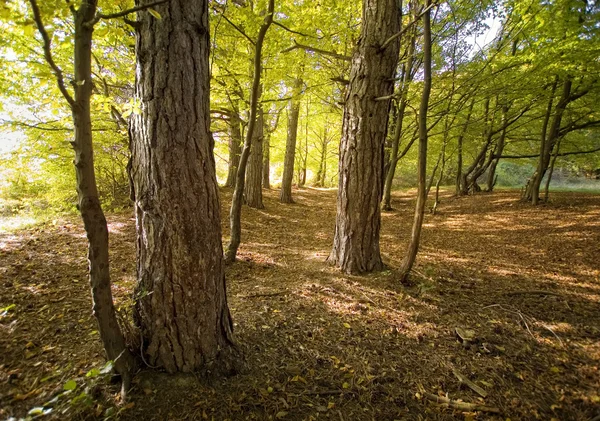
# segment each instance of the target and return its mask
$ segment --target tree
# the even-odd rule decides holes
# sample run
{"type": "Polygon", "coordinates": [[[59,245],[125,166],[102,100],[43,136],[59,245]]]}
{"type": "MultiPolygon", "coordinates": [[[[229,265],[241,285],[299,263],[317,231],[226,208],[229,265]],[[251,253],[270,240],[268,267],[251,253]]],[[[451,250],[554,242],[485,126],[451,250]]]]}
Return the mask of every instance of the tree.
{"type": "Polygon", "coordinates": [[[250,207],[263,210],[262,191],[263,152],[264,134],[264,112],[262,106],[258,105],[258,114],[251,141],[248,163],[246,170],[244,197],[246,204],[250,207]]]}
{"type": "Polygon", "coordinates": [[[148,363],[171,372],[190,372],[205,368],[216,361],[228,363],[233,344],[231,319],[227,303],[221,236],[219,194],[215,171],[209,111],[209,36],[207,0],[172,0],[156,9],[163,17],[159,21],[148,14],[138,15],[136,54],[137,67],[136,94],[143,110],[132,119],[132,171],[137,233],[137,276],[135,317],[141,331],[143,350],[148,363]]]}
{"type": "MultiPolygon", "coordinates": [[[[75,152],[75,168],[79,209],[88,239],[89,276],[93,303],[93,312],[98,324],[98,330],[108,358],[114,362],[115,369],[123,378],[123,392],[127,391],[135,362],[133,356],[127,347],[118,323],[112,297],[109,265],[108,226],[99,198],[94,166],[94,154],[92,132],[91,104],[92,88],[92,41],[94,26],[101,18],[109,18],[114,16],[97,14],[97,0],[82,0],[77,8],[70,6],[74,29],[73,62],[74,74],[73,84],[74,96],[70,93],[66,86],[63,73],[54,60],[52,52],[51,38],[44,26],[40,9],[36,0],[29,0],[36,25],[43,42],[44,58],[53,71],[58,88],[71,109],[74,129],[74,139],[71,144],[75,152]]],[[[127,10],[122,16],[132,12],[127,10]]]]}
{"type": "MultiPolygon", "coordinates": [[[[262,71],[262,50],[265,37],[267,32],[273,21],[274,9],[274,0],[269,0],[268,7],[264,21],[259,30],[255,47],[255,53],[253,62],[254,68],[252,87],[250,98],[250,108],[249,119],[246,136],[240,159],[232,202],[230,210],[230,240],[225,257],[227,262],[231,262],[235,261],[239,245],[241,241],[241,217],[242,197],[244,190],[246,167],[251,149],[252,145],[252,140],[257,122],[257,115],[260,93],[260,82],[262,71]]],[[[262,153],[259,157],[262,166],[262,153]]]]}
{"type": "Polygon", "coordinates": [[[293,203],[292,194],[292,184],[294,172],[294,168],[299,117],[300,111],[300,94],[303,84],[302,78],[295,78],[292,90],[292,97],[289,102],[287,137],[285,153],[284,166],[280,196],[281,203],[293,203]]]}
{"type": "MultiPolygon", "coordinates": [[[[427,117],[432,81],[431,69],[432,65],[430,10],[426,11],[423,17],[423,30],[424,35],[423,39],[424,59],[423,63],[424,75],[424,79],[423,92],[419,112],[419,141],[418,184],[418,193],[410,242],[407,253],[403,261],[399,271],[401,281],[405,281],[415,261],[419,246],[421,232],[424,215],[425,204],[427,197],[426,175],[427,167],[427,150],[428,138],[427,117]]],[[[426,10],[431,6],[431,0],[427,0],[426,5],[426,10]]]]}
{"type": "Polygon", "coordinates": [[[363,0],[363,9],[361,34],[353,56],[350,78],[345,99],[342,135],[340,145],[339,178],[336,220],[333,248],[327,260],[349,274],[378,270],[382,268],[379,244],[380,224],[380,205],[382,193],[383,151],[387,130],[388,114],[400,44],[398,36],[400,30],[401,10],[396,0],[363,0]]]}

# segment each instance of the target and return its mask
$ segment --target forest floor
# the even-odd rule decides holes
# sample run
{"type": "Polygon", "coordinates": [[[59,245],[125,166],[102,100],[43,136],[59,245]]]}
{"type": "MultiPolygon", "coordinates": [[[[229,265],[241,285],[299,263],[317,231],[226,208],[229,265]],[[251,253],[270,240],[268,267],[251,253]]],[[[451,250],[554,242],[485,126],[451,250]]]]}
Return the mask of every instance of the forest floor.
{"type": "MultiPolygon", "coordinates": [[[[279,205],[277,191],[265,191],[265,210],[243,210],[243,239],[238,262],[227,268],[229,303],[235,324],[235,333],[245,357],[245,369],[233,378],[208,380],[194,376],[172,376],[149,370],[138,374],[128,402],[111,408],[118,400],[118,387],[95,379],[105,360],[93,319],[87,282],[86,241],[79,219],[73,217],[15,232],[0,233],[0,419],[23,416],[35,406],[34,414],[43,412],[41,405],[58,395],[49,418],[102,419],[107,415],[126,420],[239,420],[243,419],[420,420],[470,419],[513,420],[590,420],[600,414],[600,196],[577,193],[554,193],[552,203],[535,208],[518,202],[517,192],[500,192],[456,199],[444,193],[438,215],[426,214],[421,249],[410,286],[398,283],[393,268],[398,267],[404,254],[412,222],[414,191],[394,194],[395,211],[382,213],[382,252],[390,270],[366,276],[345,276],[324,262],[331,247],[335,217],[335,190],[303,189],[295,192],[296,205],[279,205]],[[453,408],[434,402],[435,395],[491,408],[453,408]],[[469,340],[461,343],[456,330],[469,340]]],[[[134,219],[128,214],[109,215],[114,290],[119,308],[126,308],[134,282],[135,262],[134,219]]],[[[224,237],[228,236],[226,219],[231,190],[222,190],[224,237]]]]}

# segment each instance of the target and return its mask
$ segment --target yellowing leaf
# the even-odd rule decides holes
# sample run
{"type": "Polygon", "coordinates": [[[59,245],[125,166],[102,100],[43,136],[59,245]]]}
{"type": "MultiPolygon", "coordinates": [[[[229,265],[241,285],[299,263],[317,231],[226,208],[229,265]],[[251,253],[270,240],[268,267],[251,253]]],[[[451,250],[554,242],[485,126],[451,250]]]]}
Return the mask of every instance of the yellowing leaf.
{"type": "Polygon", "coordinates": [[[74,381],[76,380],[69,380],[64,384],[63,389],[67,391],[75,390],[77,387],[77,383],[74,381]]]}
{"type": "Polygon", "coordinates": [[[157,19],[162,19],[162,16],[155,10],[151,8],[147,10],[151,15],[157,19]]]}
{"type": "Polygon", "coordinates": [[[352,328],[350,327],[352,326],[348,323],[344,323],[343,326],[348,329],[352,328]]]}
{"type": "Polygon", "coordinates": [[[349,383],[345,382],[344,382],[342,386],[343,389],[348,389],[350,387],[349,383]]]}

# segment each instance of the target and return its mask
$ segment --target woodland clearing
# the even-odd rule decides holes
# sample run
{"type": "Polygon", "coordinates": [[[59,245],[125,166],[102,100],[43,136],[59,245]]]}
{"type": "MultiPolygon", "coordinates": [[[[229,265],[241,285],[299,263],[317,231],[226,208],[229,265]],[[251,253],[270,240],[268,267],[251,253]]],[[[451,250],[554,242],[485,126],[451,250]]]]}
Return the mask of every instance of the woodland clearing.
{"type": "MultiPolygon", "coordinates": [[[[425,216],[421,250],[408,287],[395,281],[395,271],[406,251],[412,219],[414,191],[394,193],[394,211],[382,213],[382,253],[389,270],[364,276],[346,276],[325,262],[331,246],[335,214],[335,190],[301,189],[294,192],[295,204],[279,204],[276,190],[265,190],[265,210],[243,207],[243,237],[238,261],[227,268],[228,299],[235,326],[234,332],[245,361],[242,371],[233,377],[213,379],[181,374],[167,375],[149,369],[137,375],[127,404],[118,403],[118,387],[102,381],[87,390],[94,399],[78,409],[79,419],[102,419],[108,414],[123,420],[156,419],[184,420],[201,419],[332,419],[336,420],[407,419],[533,419],[588,420],[600,415],[600,196],[580,193],[555,193],[550,203],[534,208],[518,201],[518,192],[507,191],[456,198],[444,190],[438,214],[425,216]],[[498,409],[499,413],[453,408],[432,401],[431,394],[498,409]],[[456,329],[473,337],[461,344],[456,329]],[[470,379],[487,397],[465,385],[470,379]]],[[[86,238],[79,219],[68,217],[51,223],[0,234],[0,366],[0,418],[21,417],[62,391],[70,380],[76,380],[75,395],[93,382],[86,373],[103,366],[105,358],[91,309],[87,279],[86,238]]],[[[135,219],[127,212],[109,215],[113,288],[118,309],[129,306],[135,278],[135,219]]],[[[232,190],[221,189],[221,199],[224,240],[228,235],[227,212],[232,190]]],[[[59,408],[46,417],[61,419],[59,408]]]]}

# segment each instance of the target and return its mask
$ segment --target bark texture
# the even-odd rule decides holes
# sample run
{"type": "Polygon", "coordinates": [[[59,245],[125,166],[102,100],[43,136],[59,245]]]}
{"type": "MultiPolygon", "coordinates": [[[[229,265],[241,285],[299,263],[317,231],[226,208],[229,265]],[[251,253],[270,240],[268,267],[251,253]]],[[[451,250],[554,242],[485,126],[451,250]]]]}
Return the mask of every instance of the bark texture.
{"type": "Polygon", "coordinates": [[[246,178],[244,194],[245,201],[248,206],[257,209],[263,209],[262,192],[263,151],[264,129],[264,114],[262,108],[259,107],[257,121],[252,138],[251,145],[250,154],[246,171],[246,178]]]}
{"type": "Polygon", "coordinates": [[[219,197],[209,117],[209,33],[207,0],[171,0],[157,8],[163,19],[156,19],[148,13],[138,13],[136,94],[141,104],[142,113],[132,119],[132,177],[134,188],[137,237],[137,258],[136,319],[141,331],[146,362],[170,372],[190,372],[206,368],[217,362],[228,363],[227,355],[232,346],[232,324],[227,304],[221,236],[219,197]]]}
{"type": "Polygon", "coordinates": [[[352,61],[350,80],[345,100],[342,134],[340,145],[339,176],[336,223],[333,247],[328,260],[348,274],[380,270],[382,266],[379,243],[380,231],[380,205],[382,194],[384,143],[386,139],[390,99],[377,100],[391,95],[393,91],[393,81],[399,53],[399,40],[395,39],[385,48],[380,48],[391,36],[399,32],[401,16],[399,4],[396,0],[364,0],[361,33],[352,61]]]}
{"type": "Polygon", "coordinates": [[[241,124],[241,120],[237,110],[233,110],[231,114],[229,130],[230,134],[229,143],[229,155],[228,176],[225,185],[227,187],[234,187],[236,175],[239,164],[242,145],[241,124]]]}
{"type": "Polygon", "coordinates": [[[300,100],[299,95],[303,85],[303,80],[299,78],[294,81],[293,96],[289,104],[288,124],[286,146],[284,162],[284,166],[280,197],[281,203],[293,203],[292,192],[292,184],[293,180],[297,138],[298,127],[300,108],[300,100]]]}

